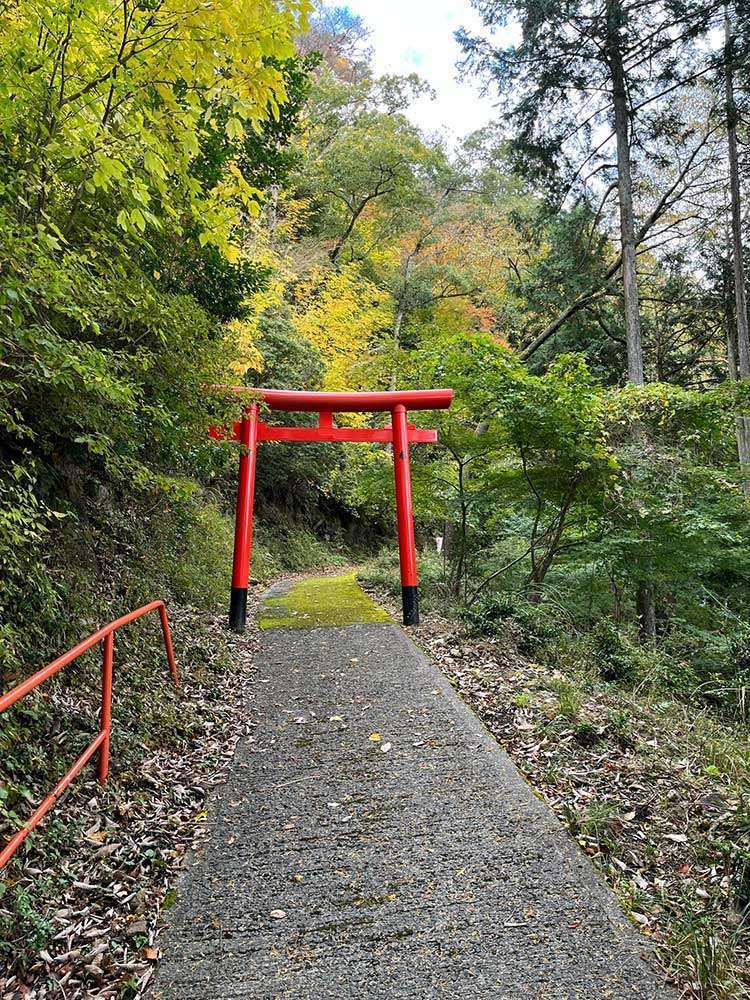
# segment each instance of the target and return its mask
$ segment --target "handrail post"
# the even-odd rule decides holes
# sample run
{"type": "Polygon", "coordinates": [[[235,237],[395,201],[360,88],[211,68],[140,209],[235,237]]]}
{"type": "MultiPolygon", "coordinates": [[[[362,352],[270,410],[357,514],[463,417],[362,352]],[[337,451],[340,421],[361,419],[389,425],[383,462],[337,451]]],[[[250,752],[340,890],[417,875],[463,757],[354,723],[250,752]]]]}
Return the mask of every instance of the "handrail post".
{"type": "Polygon", "coordinates": [[[102,695],[100,719],[100,732],[104,735],[99,752],[98,773],[98,779],[101,784],[105,784],[109,770],[109,758],[110,742],[112,697],[114,632],[112,631],[105,636],[103,646],[102,681],[102,695]]]}
{"type": "Polygon", "coordinates": [[[175,658],[166,608],[165,604],[161,604],[158,609],[160,618],[166,652],[169,666],[175,688],[179,688],[179,680],[178,671],[175,658]]]}

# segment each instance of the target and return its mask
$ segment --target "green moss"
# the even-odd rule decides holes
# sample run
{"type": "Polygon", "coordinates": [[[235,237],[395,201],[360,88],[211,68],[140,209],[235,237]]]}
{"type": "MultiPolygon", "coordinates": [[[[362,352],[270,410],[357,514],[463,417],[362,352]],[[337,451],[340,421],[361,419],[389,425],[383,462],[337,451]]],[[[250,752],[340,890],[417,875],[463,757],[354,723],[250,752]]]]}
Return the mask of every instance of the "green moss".
{"type": "Polygon", "coordinates": [[[261,628],[310,628],[385,621],[390,620],[387,612],[376,605],[359,587],[354,572],[341,576],[308,578],[297,583],[284,595],[266,599],[258,621],[261,628]]]}

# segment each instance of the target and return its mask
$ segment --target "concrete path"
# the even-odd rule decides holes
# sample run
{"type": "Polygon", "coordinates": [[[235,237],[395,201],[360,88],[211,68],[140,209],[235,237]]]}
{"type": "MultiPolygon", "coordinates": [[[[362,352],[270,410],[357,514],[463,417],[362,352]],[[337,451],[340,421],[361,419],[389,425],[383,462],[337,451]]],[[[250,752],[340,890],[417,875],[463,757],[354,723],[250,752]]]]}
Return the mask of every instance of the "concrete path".
{"type": "Polygon", "coordinates": [[[215,804],[208,848],[185,875],[161,945],[164,953],[153,995],[164,1000],[278,1000],[483,998],[551,1000],[676,997],[644,958],[645,942],[628,924],[607,887],[481,724],[399,627],[384,621],[308,629],[279,627],[265,632],[259,663],[255,736],[239,750],[233,772],[215,804]]]}

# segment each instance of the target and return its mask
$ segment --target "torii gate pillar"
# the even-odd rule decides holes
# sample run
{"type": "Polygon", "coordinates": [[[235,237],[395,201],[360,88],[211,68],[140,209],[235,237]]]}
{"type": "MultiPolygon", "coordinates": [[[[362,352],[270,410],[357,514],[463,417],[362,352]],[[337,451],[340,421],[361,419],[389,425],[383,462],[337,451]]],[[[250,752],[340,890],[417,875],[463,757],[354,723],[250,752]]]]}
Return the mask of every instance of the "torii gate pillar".
{"type": "Polygon", "coordinates": [[[232,576],[230,599],[229,624],[231,629],[238,632],[244,631],[247,611],[247,601],[252,540],[254,497],[258,439],[259,409],[256,403],[246,409],[241,422],[239,436],[241,447],[236,508],[232,576]]]}
{"type": "Polygon", "coordinates": [[[394,408],[392,416],[395,495],[402,595],[403,624],[408,625],[419,625],[418,577],[412,496],[409,442],[406,409],[404,405],[399,404],[394,408]]]}
{"type": "Polygon", "coordinates": [[[452,390],[420,390],[397,392],[330,393],[277,390],[251,390],[238,386],[230,391],[261,398],[263,404],[272,410],[318,413],[318,426],[283,427],[261,423],[259,404],[254,402],[244,406],[242,421],[235,423],[231,433],[225,428],[211,428],[210,435],[219,440],[232,439],[241,442],[229,624],[233,630],[241,632],[245,629],[252,539],[255,475],[258,448],[260,441],[366,441],[391,443],[393,450],[395,492],[404,625],[419,624],[418,578],[411,485],[410,443],[436,443],[438,432],[414,427],[407,420],[408,410],[444,409],[452,404],[452,390]],[[333,414],[340,412],[383,412],[391,412],[391,426],[384,428],[351,428],[334,426],[333,414]]]}

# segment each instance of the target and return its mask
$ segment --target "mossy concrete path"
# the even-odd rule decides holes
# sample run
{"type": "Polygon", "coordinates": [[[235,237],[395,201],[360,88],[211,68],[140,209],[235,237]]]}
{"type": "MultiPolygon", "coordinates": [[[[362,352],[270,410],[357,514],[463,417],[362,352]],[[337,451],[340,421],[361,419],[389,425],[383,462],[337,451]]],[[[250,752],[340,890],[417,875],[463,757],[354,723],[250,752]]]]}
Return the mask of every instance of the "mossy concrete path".
{"type": "Polygon", "coordinates": [[[553,1000],[675,997],[646,958],[645,943],[623,917],[612,894],[481,724],[399,627],[389,622],[349,578],[306,581],[299,587],[276,588],[266,601],[253,734],[238,752],[232,775],[215,802],[207,846],[186,872],[162,942],[163,956],[153,995],[171,1000],[296,1000],[478,998],[553,1000]]]}

